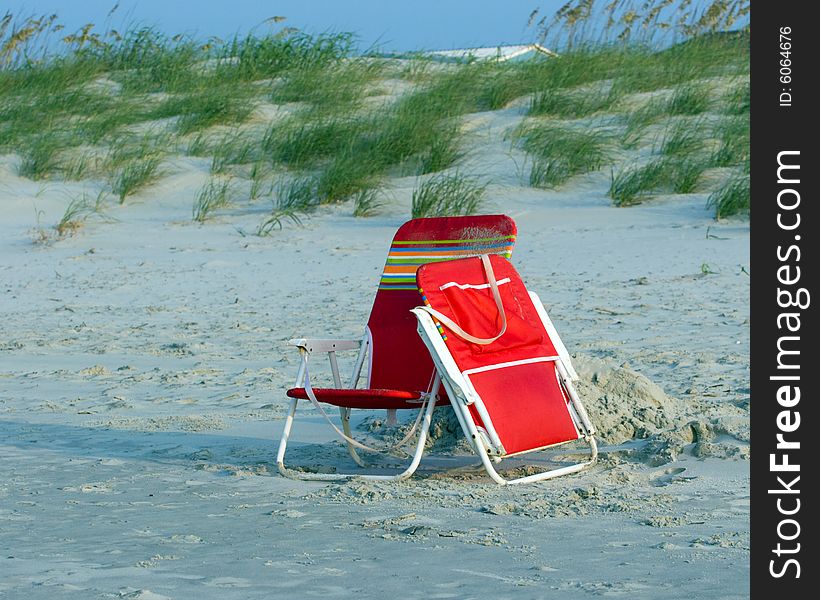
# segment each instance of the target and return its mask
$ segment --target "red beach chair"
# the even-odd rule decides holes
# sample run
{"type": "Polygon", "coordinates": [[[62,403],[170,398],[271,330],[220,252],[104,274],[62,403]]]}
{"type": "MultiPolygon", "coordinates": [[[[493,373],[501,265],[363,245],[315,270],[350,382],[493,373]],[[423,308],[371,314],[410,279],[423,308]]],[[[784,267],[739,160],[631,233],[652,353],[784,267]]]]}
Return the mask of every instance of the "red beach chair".
{"type": "Polygon", "coordinates": [[[277,455],[278,469],[284,476],[302,479],[336,480],[356,476],[380,480],[405,479],[415,471],[421,458],[433,410],[438,399],[439,382],[431,356],[416,333],[416,319],[410,311],[420,303],[415,277],[419,265],[458,258],[492,253],[502,260],[511,256],[517,230],[511,218],[501,215],[412,219],[400,227],[394,237],[363,338],[358,340],[314,339],[295,339],[288,342],[299,349],[301,359],[295,386],[287,392],[291,401],[277,455]],[[322,404],[339,406],[342,429],[330,424],[345,442],[352,457],[360,466],[364,466],[355,448],[373,450],[352,438],[349,424],[351,409],[388,409],[388,422],[395,422],[395,411],[399,409],[419,409],[419,417],[404,442],[420,427],[415,454],[407,470],[395,475],[366,475],[305,473],[285,468],[284,459],[298,401],[309,399],[327,419],[322,404]],[[311,388],[308,359],[316,353],[328,353],[335,388],[330,389],[311,388]],[[358,355],[348,386],[344,389],[335,353],[346,350],[358,350],[358,355]],[[366,388],[356,389],[364,368],[366,372],[366,388]]]}
{"type": "Polygon", "coordinates": [[[491,478],[500,484],[528,483],[579,471],[591,465],[598,456],[594,428],[572,384],[577,377],[567,352],[537,295],[528,291],[510,262],[495,256],[484,256],[423,265],[417,272],[417,283],[426,305],[413,310],[417,317],[419,334],[428,348],[462,428],[491,478]],[[502,478],[492,464],[502,459],[551,447],[584,437],[591,448],[591,456],[588,461],[510,480],[502,478]]]}

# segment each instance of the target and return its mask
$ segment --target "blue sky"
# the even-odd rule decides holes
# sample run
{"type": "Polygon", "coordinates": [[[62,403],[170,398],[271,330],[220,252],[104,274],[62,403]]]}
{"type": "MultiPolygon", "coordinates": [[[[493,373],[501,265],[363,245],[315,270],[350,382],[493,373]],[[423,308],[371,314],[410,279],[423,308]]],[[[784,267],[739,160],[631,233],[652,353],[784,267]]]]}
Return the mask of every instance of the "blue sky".
{"type": "MultiPolygon", "coordinates": [[[[227,37],[237,32],[246,33],[254,26],[275,15],[288,17],[284,24],[312,33],[327,31],[350,31],[358,34],[363,49],[378,44],[385,51],[399,51],[487,46],[534,41],[535,32],[525,26],[533,8],[541,7],[542,14],[551,14],[564,0],[289,0],[123,0],[110,21],[111,26],[120,29],[127,23],[154,26],[169,34],[192,33],[202,38],[212,35],[227,37]]],[[[115,0],[4,0],[0,6],[0,14],[6,11],[23,16],[57,13],[61,21],[72,31],[91,21],[101,27],[115,0]]]]}

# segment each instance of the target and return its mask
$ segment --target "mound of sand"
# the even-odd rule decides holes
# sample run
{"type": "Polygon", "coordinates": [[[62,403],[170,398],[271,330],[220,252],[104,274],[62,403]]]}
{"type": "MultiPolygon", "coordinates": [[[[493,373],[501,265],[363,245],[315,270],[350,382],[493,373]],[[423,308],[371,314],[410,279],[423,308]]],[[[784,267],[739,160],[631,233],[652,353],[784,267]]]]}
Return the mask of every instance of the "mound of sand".
{"type": "MultiPolygon", "coordinates": [[[[656,383],[625,365],[584,355],[575,355],[573,363],[580,377],[576,387],[597,431],[596,436],[602,446],[615,446],[638,440],[646,441],[639,449],[631,448],[627,451],[631,458],[653,465],[659,465],[672,461],[689,446],[695,456],[739,457],[748,458],[748,447],[737,444],[735,439],[716,441],[719,436],[738,438],[723,422],[725,415],[721,414],[705,416],[702,407],[668,396],[656,383]]],[[[442,454],[472,454],[471,449],[452,410],[448,407],[440,407],[435,411],[427,445],[429,451],[442,454]]],[[[361,428],[380,439],[381,443],[394,443],[405,436],[413,422],[394,428],[385,428],[382,418],[369,418],[364,421],[361,428]]]]}
{"type": "Polygon", "coordinates": [[[597,436],[604,445],[615,445],[637,440],[647,440],[640,450],[629,453],[632,457],[652,465],[659,465],[673,460],[687,448],[697,457],[745,458],[749,456],[748,440],[741,430],[734,426],[737,408],[731,405],[704,405],[699,402],[681,400],[669,396],[656,384],[627,366],[583,355],[577,355],[573,361],[580,378],[577,389],[597,430],[597,436]]]}
{"type": "Polygon", "coordinates": [[[681,403],[665,394],[661,388],[646,377],[625,366],[583,355],[577,355],[573,362],[581,380],[577,382],[577,390],[598,432],[599,439],[605,444],[616,445],[635,439],[643,439],[679,427],[683,418],[681,403]]]}

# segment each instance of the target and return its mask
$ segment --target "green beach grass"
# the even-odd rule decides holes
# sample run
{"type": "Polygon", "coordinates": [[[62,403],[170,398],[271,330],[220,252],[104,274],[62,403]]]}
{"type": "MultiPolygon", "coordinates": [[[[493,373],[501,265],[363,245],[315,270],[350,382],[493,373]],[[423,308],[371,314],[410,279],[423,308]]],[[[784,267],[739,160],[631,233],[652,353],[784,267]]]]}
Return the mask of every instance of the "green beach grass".
{"type": "Polygon", "coordinates": [[[481,182],[474,178],[458,173],[448,175],[436,175],[419,184],[412,194],[412,218],[457,215],[467,215],[476,214],[482,206],[486,194],[487,184],[481,182]]]}
{"type": "Polygon", "coordinates": [[[513,133],[513,137],[532,158],[532,166],[528,183],[534,187],[547,188],[557,187],[576,175],[598,170],[609,157],[608,152],[609,135],[600,130],[562,125],[549,121],[528,120],[513,133]]]}
{"type": "MultiPolygon", "coordinates": [[[[60,34],[58,17],[44,16],[16,22],[10,14],[0,19],[0,153],[18,155],[17,175],[34,180],[101,178],[121,204],[165,176],[164,162],[182,154],[209,159],[212,179],[195,200],[194,219],[201,222],[227,204],[272,197],[275,205],[259,229],[266,234],[309,213],[321,204],[349,202],[353,216],[372,216],[382,204],[385,186],[392,177],[434,175],[418,186],[413,198],[413,215],[479,210],[486,183],[472,183],[459,172],[470,147],[464,116],[514,106],[522,118],[509,139],[530,157],[529,185],[545,189],[568,184],[574,176],[610,167],[613,173],[610,194],[616,206],[634,204],[662,192],[689,193],[699,189],[705,169],[728,168],[732,173],[749,163],[749,32],[714,33],[732,25],[738,14],[718,13],[709,21],[684,23],[682,42],[664,47],[633,35],[621,36],[628,24],[610,14],[612,30],[596,40],[584,35],[581,21],[566,21],[569,11],[555,16],[567,37],[558,56],[510,63],[471,61],[441,64],[419,54],[399,67],[389,59],[357,54],[355,36],[348,33],[312,35],[280,27],[266,34],[204,41],[187,36],[170,36],[144,26],[123,32],[87,27],[68,35],[60,34]],[[249,193],[240,195],[230,191],[226,178],[244,179],[249,193]],[[412,85],[405,92],[390,93],[386,81],[393,77],[412,85]],[[278,118],[266,117],[273,105],[285,108],[278,118]],[[632,153],[651,156],[638,162],[632,153]]],[[[710,204],[720,216],[732,205],[715,201],[710,204]]]]}

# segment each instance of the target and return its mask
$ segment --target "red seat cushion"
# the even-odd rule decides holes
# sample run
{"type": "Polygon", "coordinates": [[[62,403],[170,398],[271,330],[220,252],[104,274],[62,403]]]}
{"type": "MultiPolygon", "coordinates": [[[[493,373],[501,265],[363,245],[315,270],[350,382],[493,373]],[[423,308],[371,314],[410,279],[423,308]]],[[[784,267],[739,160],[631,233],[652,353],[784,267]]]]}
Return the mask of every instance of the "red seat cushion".
{"type": "MultiPolygon", "coordinates": [[[[347,389],[313,388],[316,399],[321,402],[347,408],[376,409],[408,409],[419,408],[422,403],[421,393],[398,390],[380,389],[347,389]]],[[[287,391],[287,396],[299,399],[307,399],[308,397],[304,388],[292,388],[287,391]]]]}

